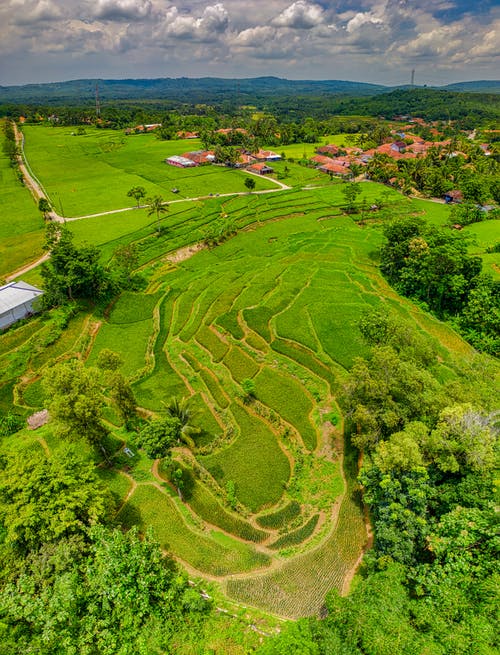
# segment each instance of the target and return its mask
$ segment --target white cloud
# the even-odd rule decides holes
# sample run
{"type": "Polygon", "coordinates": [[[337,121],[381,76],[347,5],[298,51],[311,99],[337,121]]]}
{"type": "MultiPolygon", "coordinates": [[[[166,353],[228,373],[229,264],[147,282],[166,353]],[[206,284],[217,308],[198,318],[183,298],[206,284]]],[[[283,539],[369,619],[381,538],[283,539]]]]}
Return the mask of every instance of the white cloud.
{"type": "Polygon", "coordinates": [[[134,20],[146,18],[151,14],[152,6],[151,0],[97,0],[94,13],[95,18],[105,20],[134,20]]]}
{"type": "Polygon", "coordinates": [[[63,15],[61,8],[51,0],[14,0],[11,5],[13,23],[20,25],[45,21],[52,21],[60,19],[63,15]]]}
{"type": "Polygon", "coordinates": [[[236,46],[249,47],[260,47],[269,41],[273,41],[276,36],[277,32],[275,28],[268,26],[259,26],[247,29],[239,33],[233,42],[236,46]]]}
{"type": "Polygon", "coordinates": [[[375,15],[371,12],[358,12],[354,17],[349,20],[346,26],[347,33],[353,33],[361,27],[367,25],[383,25],[383,20],[375,15]]]}
{"type": "MultiPolygon", "coordinates": [[[[30,69],[40,71],[50,80],[67,68],[66,78],[72,78],[74,69],[83,74],[86,56],[98,57],[101,77],[111,70],[114,77],[136,75],[135,62],[140,61],[149,77],[207,74],[247,76],[268,74],[320,78],[338,77],[390,83],[407,81],[405,71],[416,67],[418,79],[430,83],[434,73],[450,80],[450,68],[454,69],[454,79],[498,78],[498,14],[490,0],[482,0],[481,9],[472,3],[467,11],[464,3],[448,0],[264,0],[252,3],[247,0],[0,0],[0,63],[1,83],[15,83],[16,70],[23,70],[23,81],[29,81],[30,69]],[[65,53],[54,68],[54,57],[44,70],[44,56],[46,52],[65,53]]],[[[93,67],[88,75],[96,76],[93,67]]]]}
{"type": "Polygon", "coordinates": [[[189,14],[182,14],[176,6],[169,9],[166,14],[165,18],[158,31],[159,36],[167,37],[171,37],[176,39],[191,40],[198,42],[211,42],[215,41],[227,30],[229,21],[228,13],[222,3],[206,6],[201,16],[197,17],[189,14]]]}
{"type": "Polygon", "coordinates": [[[304,0],[297,0],[280,13],[273,21],[273,25],[298,29],[310,29],[320,24],[324,21],[324,11],[322,7],[316,4],[311,3],[304,0]]]}

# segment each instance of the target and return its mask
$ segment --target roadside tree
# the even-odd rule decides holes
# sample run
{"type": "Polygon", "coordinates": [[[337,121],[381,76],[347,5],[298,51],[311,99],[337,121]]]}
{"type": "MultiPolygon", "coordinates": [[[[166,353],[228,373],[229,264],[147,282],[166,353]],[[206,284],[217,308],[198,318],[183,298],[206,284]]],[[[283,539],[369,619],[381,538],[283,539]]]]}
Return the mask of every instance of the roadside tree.
{"type": "Polygon", "coordinates": [[[160,219],[161,215],[168,212],[168,206],[160,195],[155,196],[147,199],[147,203],[149,204],[148,217],[151,216],[156,215],[157,223],[157,229],[158,235],[161,231],[160,224],[160,219]]]}
{"type": "Polygon", "coordinates": [[[136,187],[132,187],[127,193],[127,197],[132,197],[136,200],[138,209],[140,206],[140,201],[144,198],[146,197],[146,190],[143,188],[145,187],[137,186],[136,187]]]}
{"type": "Polygon", "coordinates": [[[246,188],[247,188],[249,192],[251,192],[255,189],[256,185],[256,183],[254,179],[247,177],[246,179],[245,177],[244,184],[246,188]]]}

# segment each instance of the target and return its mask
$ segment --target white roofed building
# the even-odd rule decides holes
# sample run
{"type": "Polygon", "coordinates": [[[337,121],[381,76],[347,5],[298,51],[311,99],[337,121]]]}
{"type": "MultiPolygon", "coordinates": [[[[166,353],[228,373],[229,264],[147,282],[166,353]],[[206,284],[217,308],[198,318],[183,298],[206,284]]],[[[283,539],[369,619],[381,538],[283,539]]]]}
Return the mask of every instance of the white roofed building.
{"type": "Polygon", "coordinates": [[[0,287],[0,330],[4,329],[19,320],[37,311],[33,304],[35,300],[43,294],[43,291],[29,284],[22,281],[16,281],[0,287]]]}

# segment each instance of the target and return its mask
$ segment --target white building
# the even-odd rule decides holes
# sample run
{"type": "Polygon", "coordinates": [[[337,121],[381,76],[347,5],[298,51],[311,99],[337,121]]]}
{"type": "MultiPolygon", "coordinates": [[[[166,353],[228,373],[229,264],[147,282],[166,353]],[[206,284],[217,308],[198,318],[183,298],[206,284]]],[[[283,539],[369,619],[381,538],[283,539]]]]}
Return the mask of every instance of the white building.
{"type": "Polygon", "coordinates": [[[36,302],[34,308],[34,301],[43,294],[43,291],[29,284],[22,281],[16,281],[0,287],[0,331],[19,320],[37,311],[36,306],[36,302]]]}

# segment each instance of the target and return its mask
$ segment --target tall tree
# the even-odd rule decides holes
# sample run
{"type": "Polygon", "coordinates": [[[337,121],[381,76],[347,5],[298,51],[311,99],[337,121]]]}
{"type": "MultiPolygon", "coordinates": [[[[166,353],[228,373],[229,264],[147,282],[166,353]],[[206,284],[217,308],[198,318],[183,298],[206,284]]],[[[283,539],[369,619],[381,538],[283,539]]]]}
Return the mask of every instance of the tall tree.
{"type": "Polygon", "coordinates": [[[47,199],[43,197],[39,199],[38,204],[38,210],[42,213],[44,220],[47,220],[50,214],[51,210],[51,206],[47,199]]]}
{"type": "Polygon", "coordinates": [[[101,419],[102,408],[104,400],[100,384],[100,378],[98,369],[87,368],[78,360],[71,360],[57,364],[46,371],[43,380],[43,385],[46,395],[49,400],[48,407],[51,417],[55,423],[55,429],[63,438],[78,439],[85,439],[92,444],[99,444],[108,432],[101,419]]]}
{"type": "Polygon", "coordinates": [[[160,195],[155,196],[147,199],[147,203],[149,204],[149,209],[147,215],[150,216],[156,215],[157,223],[157,232],[160,233],[161,232],[160,223],[160,219],[161,215],[168,212],[168,206],[160,195]]]}
{"type": "Polygon", "coordinates": [[[43,297],[43,302],[50,306],[61,304],[66,301],[81,298],[95,300],[113,291],[114,287],[110,275],[99,262],[99,250],[91,245],[76,246],[73,241],[73,235],[66,227],[55,223],[50,223],[47,227],[47,232],[45,248],[50,252],[50,259],[42,265],[41,275],[44,281],[45,293],[43,297]]]}

